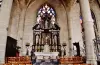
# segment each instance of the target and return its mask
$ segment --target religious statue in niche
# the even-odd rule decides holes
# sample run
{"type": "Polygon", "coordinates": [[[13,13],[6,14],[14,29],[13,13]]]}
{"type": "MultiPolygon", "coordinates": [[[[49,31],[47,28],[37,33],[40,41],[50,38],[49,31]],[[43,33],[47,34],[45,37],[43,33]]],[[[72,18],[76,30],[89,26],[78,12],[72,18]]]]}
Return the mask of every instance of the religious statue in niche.
{"type": "Polygon", "coordinates": [[[54,44],[58,45],[57,44],[57,37],[58,36],[54,35],[54,44]]]}
{"type": "Polygon", "coordinates": [[[47,44],[45,43],[50,44],[51,43],[50,39],[51,39],[49,32],[48,34],[43,33],[42,35],[43,37],[43,41],[42,39],[43,43],[43,44],[47,44]]]}
{"type": "Polygon", "coordinates": [[[36,45],[39,44],[39,35],[36,35],[36,45]]]}
{"type": "Polygon", "coordinates": [[[48,29],[49,27],[49,23],[46,19],[45,24],[45,29],[48,29]]]}
{"type": "Polygon", "coordinates": [[[50,42],[50,38],[49,35],[46,35],[45,39],[46,37],[46,43],[50,42]]]}

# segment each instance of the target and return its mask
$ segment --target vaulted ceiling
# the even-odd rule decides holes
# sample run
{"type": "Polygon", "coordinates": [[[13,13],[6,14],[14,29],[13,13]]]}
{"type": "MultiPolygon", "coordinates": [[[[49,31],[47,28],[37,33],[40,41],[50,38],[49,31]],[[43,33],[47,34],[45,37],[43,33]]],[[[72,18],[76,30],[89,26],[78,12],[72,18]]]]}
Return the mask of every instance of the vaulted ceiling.
{"type": "MultiPolygon", "coordinates": [[[[27,6],[31,3],[35,1],[36,0],[13,0],[22,5],[27,5],[27,6]]],[[[69,6],[73,5],[76,1],[77,0],[58,0],[64,5],[69,6]]],[[[46,1],[48,0],[44,0],[46,1]]],[[[56,0],[52,0],[54,1],[56,0]]]]}
{"type": "Polygon", "coordinates": [[[62,4],[65,4],[67,6],[71,6],[78,0],[58,0],[62,2],[62,4]]]}
{"type": "MultiPolygon", "coordinates": [[[[21,7],[28,6],[33,2],[36,0],[13,0],[17,2],[17,5],[18,3],[21,7]]],[[[74,6],[72,5],[78,1],[80,0],[57,0],[60,1],[64,6],[69,7],[74,6]]],[[[97,1],[100,6],[100,0],[88,0],[91,2],[97,1]]],[[[47,0],[42,0],[45,1],[49,1],[47,0]]],[[[54,1],[58,1],[56,0],[51,0],[54,1]]]]}

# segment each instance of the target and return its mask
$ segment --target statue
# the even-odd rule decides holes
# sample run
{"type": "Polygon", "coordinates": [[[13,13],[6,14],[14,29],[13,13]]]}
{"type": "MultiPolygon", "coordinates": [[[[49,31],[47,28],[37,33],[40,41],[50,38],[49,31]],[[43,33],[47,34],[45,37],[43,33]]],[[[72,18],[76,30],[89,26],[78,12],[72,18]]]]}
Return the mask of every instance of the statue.
{"type": "Polygon", "coordinates": [[[46,35],[45,39],[47,44],[48,43],[50,42],[50,38],[49,35],[46,35]]]}
{"type": "Polygon", "coordinates": [[[40,43],[39,42],[39,35],[36,35],[36,44],[40,43]]]}
{"type": "Polygon", "coordinates": [[[51,18],[51,23],[54,24],[55,22],[55,18],[54,14],[51,18]]]}
{"type": "Polygon", "coordinates": [[[45,22],[45,29],[48,29],[49,28],[48,24],[49,24],[47,20],[45,22]]]}
{"type": "Polygon", "coordinates": [[[50,48],[48,44],[48,42],[49,36],[46,36],[46,45],[45,43],[43,52],[50,52],[50,48]]]}
{"type": "Polygon", "coordinates": [[[62,45],[61,46],[61,54],[62,58],[64,54],[64,49],[62,45]]]}
{"type": "Polygon", "coordinates": [[[39,24],[41,20],[41,16],[39,14],[37,18],[37,23],[39,24]]]}
{"type": "Polygon", "coordinates": [[[54,42],[57,46],[57,36],[55,34],[54,38],[54,42]]]}
{"type": "Polygon", "coordinates": [[[47,43],[44,45],[44,49],[43,52],[50,52],[50,48],[48,44],[47,43]]]}

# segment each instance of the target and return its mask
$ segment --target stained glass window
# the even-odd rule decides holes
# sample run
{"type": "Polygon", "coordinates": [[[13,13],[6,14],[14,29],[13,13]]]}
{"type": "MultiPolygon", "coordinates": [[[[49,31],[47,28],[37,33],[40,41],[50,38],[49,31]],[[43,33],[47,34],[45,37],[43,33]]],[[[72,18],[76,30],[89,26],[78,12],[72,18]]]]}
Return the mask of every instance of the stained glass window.
{"type": "Polygon", "coordinates": [[[54,9],[46,4],[40,8],[38,12],[37,19],[38,24],[39,23],[43,21],[49,21],[50,22],[51,20],[52,23],[55,22],[55,14],[56,16],[54,9]]]}
{"type": "Polygon", "coordinates": [[[2,1],[3,0],[0,0],[0,6],[1,8],[2,1]]]}

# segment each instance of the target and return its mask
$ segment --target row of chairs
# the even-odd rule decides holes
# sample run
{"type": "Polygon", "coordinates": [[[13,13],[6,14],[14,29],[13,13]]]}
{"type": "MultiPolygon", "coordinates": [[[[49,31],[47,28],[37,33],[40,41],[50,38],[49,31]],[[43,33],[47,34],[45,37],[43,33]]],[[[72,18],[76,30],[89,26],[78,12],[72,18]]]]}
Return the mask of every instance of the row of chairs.
{"type": "Polygon", "coordinates": [[[92,65],[90,64],[72,64],[75,65],[92,65]]]}
{"type": "Polygon", "coordinates": [[[69,63],[74,64],[80,64],[84,62],[83,59],[83,57],[78,57],[80,56],[76,57],[68,57],[60,58],[60,63],[63,64],[71,64],[69,63]]]}
{"type": "Polygon", "coordinates": [[[61,65],[92,65],[90,64],[58,64],[61,65]]]}
{"type": "MultiPolygon", "coordinates": [[[[10,64],[11,63],[6,63],[2,65],[33,65],[31,64],[20,64],[16,63],[10,64]]],[[[70,64],[73,65],[92,65],[90,64],[70,64]]],[[[66,65],[70,65],[68,64],[63,64],[66,65]]]]}
{"type": "Polygon", "coordinates": [[[24,64],[30,64],[31,62],[31,57],[27,56],[22,56],[18,57],[7,57],[6,59],[6,63],[18,63],[21,64],[19,63],[24,64]]]}
{"type": "Polygon", "coordinates": [[[33,65],[31,64],[27,64],[21,63],[23,64],[15,63],[6,63],[2,65],[33,65]]]}

